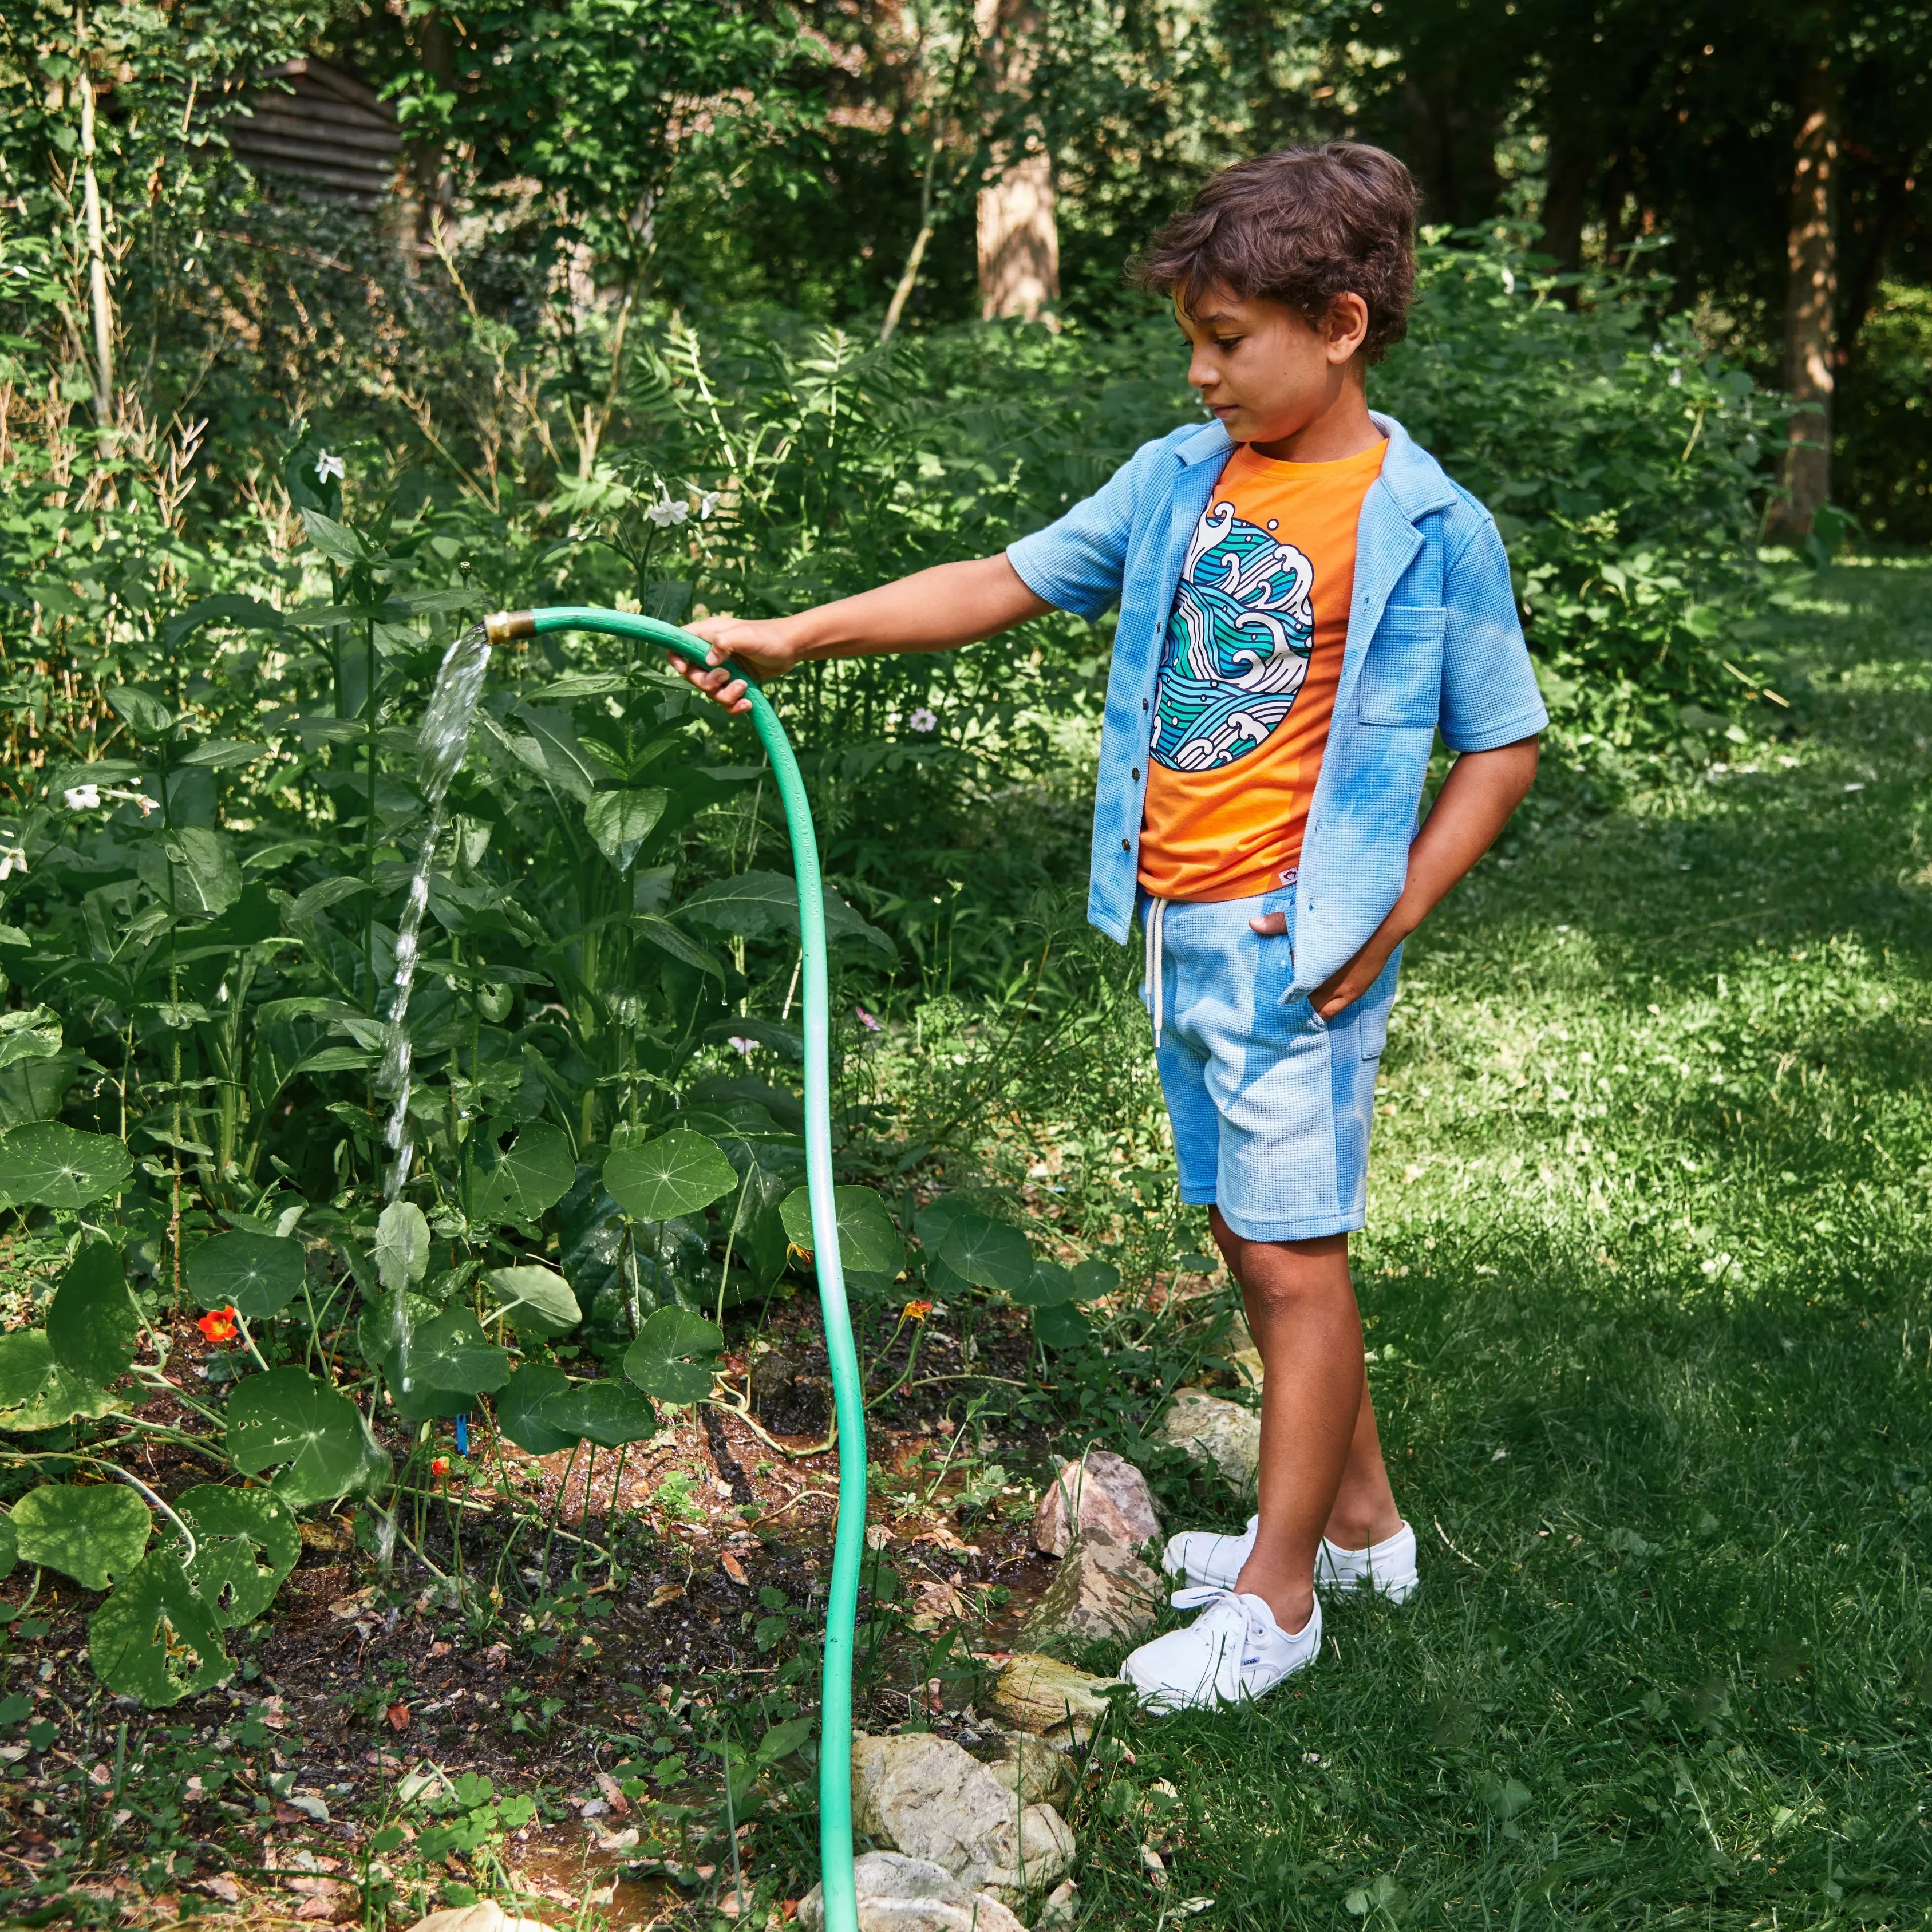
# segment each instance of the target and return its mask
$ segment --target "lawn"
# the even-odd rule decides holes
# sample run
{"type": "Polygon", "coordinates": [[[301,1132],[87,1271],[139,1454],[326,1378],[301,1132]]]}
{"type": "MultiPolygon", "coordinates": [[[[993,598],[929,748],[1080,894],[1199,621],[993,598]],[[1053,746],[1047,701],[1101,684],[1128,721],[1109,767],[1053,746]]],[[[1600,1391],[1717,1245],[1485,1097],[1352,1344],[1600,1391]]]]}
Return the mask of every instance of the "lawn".
{"type": "Polygon", "coordinates": [[[1424,1540],[1423,1592],[1408,1608],[1339,1607],[1322,1667],[1253,1709],[1136,1724],[1082,1876],[1091,1923],[1156,1925],[1169,1900],[1212,1897],[1210,1924],[1232,1928],[1406,1923],[1809,1927],[1932,1924],[1932,1752],[1924,1734],[1932,1699],[1932,1312],[1925,1192],[1932,1174],[1932,796],[1924,776],[1932,725],[1932,572],[1922,560],[1871,560],[1803,583],[1775,619],[1790,741],[1751,745],[1694,780],[1634,788],[1603,810],[1578,772],[1546,768],[1542,818],[1486,862],[1411,950],[1381,1092],[1368,1232],[1355,1250],[1374,1390],[1402,1506],[1424,1540]],[[1136,1794],[1164,1778],[1178,1792],[1166,1898],[1149,1894],[1136,1794]]]}

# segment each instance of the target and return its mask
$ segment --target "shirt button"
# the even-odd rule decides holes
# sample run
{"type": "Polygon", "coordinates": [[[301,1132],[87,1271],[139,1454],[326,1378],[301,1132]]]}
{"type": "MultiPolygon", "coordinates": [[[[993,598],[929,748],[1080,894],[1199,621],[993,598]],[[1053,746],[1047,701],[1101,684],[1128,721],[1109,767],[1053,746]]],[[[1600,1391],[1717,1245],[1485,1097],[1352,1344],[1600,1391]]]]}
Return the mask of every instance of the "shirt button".
{"type": "Polygon", "coordinates": [[[1131,849],[1130,839],[1124,837],[1121,841],[1121,848],[1124,852],[1131,849]]]}
{"type": "Polygon", "coordinates": [[[1149,700],[1144,698],[1142,704],[1143,712],[1149,710],[1149,700]]]}
{"type": "Polygon", "coordinates": [[[1135,781],[1138,781],[1141,776],[1140,769],[1137,767],[1130,769],[1130,778],[1135,781]]]}

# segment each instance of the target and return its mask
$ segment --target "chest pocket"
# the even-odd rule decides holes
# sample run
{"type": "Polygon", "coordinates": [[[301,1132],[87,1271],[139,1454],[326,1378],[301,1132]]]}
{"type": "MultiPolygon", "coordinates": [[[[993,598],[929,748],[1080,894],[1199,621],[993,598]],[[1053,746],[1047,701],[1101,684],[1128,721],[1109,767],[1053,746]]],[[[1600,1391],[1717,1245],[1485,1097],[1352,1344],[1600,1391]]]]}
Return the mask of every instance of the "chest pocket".
{"type": "Polygon", "coordinates": [[[1357,692],[1358,717],[1364,724],[1394,728],[1433,729],[1438,721],[1441,699],[1442,666],[1447,613],[1443,608],[1390,604],[1384,608],[1364,660],[1357,692]]]}

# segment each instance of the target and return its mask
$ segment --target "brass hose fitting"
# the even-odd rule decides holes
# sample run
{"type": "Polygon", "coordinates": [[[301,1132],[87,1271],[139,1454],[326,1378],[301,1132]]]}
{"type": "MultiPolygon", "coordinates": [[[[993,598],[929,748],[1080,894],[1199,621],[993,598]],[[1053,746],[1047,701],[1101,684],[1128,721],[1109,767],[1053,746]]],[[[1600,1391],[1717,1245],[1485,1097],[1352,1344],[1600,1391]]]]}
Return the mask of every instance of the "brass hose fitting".
{"type": "Polygon", "coordinates": [[[486,635],[493,646],[530,638],[536,634],[536,616],[530,609],[516,611],[502,610],[488,615],[483,620],[486,635]]]}

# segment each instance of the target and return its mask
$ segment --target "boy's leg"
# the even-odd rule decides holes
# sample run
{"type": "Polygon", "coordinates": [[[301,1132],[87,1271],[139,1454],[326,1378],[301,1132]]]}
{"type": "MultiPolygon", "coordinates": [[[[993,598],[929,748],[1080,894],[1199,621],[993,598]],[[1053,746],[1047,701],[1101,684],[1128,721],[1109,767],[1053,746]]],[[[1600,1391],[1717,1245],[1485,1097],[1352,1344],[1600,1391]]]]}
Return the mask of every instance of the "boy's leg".
{"type": "Polygon", "coordinates": [[[1236,1586],[1267,1600],[1282,1631],[1301,1630],[1312,1610],[1315,1556],[1325,1529],[1342,1547],[1360,1548],[1396,1534],[1400,1524],[1384,1467],[1365,1378],[1360,1323],[1347,1263],[1346,1236],[1292,1244],[1244,1241],[1214,1210],[1210,1216],[1216,1240],[1242,1288],[1250,1324],[1264,1361],[1258,1530],[1254,1548],[1236,1586]]]}

